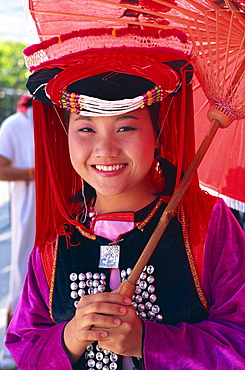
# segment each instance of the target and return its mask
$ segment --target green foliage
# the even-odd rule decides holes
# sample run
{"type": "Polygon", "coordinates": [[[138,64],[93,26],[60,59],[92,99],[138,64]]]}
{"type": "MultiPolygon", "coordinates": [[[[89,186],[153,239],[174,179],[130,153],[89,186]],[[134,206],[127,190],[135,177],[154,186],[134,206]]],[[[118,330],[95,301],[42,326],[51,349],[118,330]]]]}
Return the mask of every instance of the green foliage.
{"type": "Polygon", "coordinates": [[[0,40],[0,124],[7,117],[12,114],[16,111],[16,105],[18,100],[23,93],[26,92],[26,83],[29,73],[25,65],[24,57],[22,51],[27,45],[22,42],[16,42],[9,40],[6,41],[0,40]]]}
{"type": "Polygon", "coordinates": [[[0,88],[6,88],[21,89],[25,90],[25,86],[27,78],[28,72],[24,61],[24,57],[22,53],[23,49],[28,45],[22,42],[16,42],[8,40],[8,41],[0,41],[0,88]]]}

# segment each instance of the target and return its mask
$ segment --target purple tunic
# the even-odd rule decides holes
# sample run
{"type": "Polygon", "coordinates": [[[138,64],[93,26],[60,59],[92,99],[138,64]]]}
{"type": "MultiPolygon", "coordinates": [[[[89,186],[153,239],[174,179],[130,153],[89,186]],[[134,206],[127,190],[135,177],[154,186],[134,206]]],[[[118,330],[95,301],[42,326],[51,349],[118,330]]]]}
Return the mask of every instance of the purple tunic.
{"type": "MultiPolygon", "coordinates": [[[[203,291],[207,298],[209,305],[208,319],[202,322],[193,324],[181,323],[175,326],[160,324],[144,321],[143,355],[145,370],[160,369],[174,370],[179,369],[232,370],[245,368],[245,234],[223,201],[219,200],[214,207],[210,220],[205,246],[205,253],[202,284],[203,291]]],[[[19,368],[24,370],[33,369],[43,370],[48,369],[66,370],[73,369],[70,360],[63,345],[62,337],[63,329],[66,323],[54,324],[49,315],[49,289],[43,269],[38,248],[35,248],[30,257],[28,273],[20,301],[7,333],[6,345],[10,350],[19,368]]]]}

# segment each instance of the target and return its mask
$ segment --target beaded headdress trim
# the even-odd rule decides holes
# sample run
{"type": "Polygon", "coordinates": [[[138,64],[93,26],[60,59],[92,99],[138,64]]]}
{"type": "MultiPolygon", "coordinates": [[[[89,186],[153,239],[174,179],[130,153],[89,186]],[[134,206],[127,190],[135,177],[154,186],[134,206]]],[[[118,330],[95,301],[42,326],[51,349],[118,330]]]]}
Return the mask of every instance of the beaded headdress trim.
{"type": "Polygon", "coordinates": [[[163,98],[163,92],[160,87],[155,86],[155,87],[148,91],[142,95],[134,98],[111,101],[101,99],[79,94],[71,93],[64,91],[61,98],[61,103],[60,107],[68,110],[73,113],[80,114],[85,115],[83,116],[90,115],[97,116],[112,116],[117,115],[122,113],[126,113],[139,108],[144,108],[145,106],[149,106],[156,102],[160,102],[163,98]]]}

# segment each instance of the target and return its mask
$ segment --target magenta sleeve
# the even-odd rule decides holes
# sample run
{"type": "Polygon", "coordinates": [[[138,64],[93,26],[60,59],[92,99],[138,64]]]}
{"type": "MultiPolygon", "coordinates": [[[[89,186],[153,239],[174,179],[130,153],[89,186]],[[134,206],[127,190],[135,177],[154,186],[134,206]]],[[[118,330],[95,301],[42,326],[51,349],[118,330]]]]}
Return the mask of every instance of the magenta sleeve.
{"type": "Polygon", "coordinates": [[[9,349],[16,363],[19,370],[26,370],[30,369],[34,370],[44,370],[49,369],[66,370],[73,369],[70,360],[63,347],[62,337],[63,329],[67,322],[55,325],[49,315],[48,301],[49,297],[49,290],[43,269],[38,249],[36,248],[31,254],[28,267],[28,272],[19,303],[9,326],[6,339],[6,345],[9,349]]]}
{"type": "Polygon", "coordinates": [[[223,201],[219,199],[214,208],[210,220],[205,246],[204,268],[202,285],[209,303],[208,319],[202,322],[190,324],[182,323],[175,326],[158,324],[150,322],[144,322],[143,354],[145,370],[160,369],[174,370],[178,369],[203,370],[239,370],[245,368],[245,245],[245,234],[233,215],[223,201]]]}

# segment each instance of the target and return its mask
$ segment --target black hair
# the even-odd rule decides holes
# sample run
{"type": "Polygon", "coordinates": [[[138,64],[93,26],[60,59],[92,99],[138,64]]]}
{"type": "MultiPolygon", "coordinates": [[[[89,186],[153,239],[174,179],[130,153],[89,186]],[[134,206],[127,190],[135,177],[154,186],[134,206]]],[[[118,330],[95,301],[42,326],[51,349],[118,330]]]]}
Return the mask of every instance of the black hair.
{"type": "Polygon", "coordinates": [[[70,111],[66,110],[64,116],[64,123],[66,128],[68,129],[69,125],[70,113],[70,111]]]}
{"type": "Polygon", "coordinates": [[[148,106],[148,108],[150,115],[154,131],[156,138],[158,138],[161,130],[161,124],[159,114],[160,107],[160,103],[155,103],[150,106],[148,106]]]}

